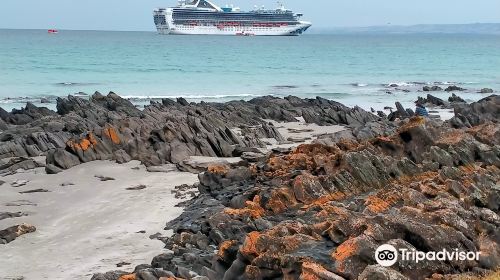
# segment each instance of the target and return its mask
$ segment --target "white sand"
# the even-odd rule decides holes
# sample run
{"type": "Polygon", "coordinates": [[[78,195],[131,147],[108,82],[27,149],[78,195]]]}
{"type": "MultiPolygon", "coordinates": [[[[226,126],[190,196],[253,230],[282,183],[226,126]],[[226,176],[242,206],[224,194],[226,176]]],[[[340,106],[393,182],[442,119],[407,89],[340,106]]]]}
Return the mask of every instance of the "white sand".
{"type": "Polygon", "coordinates": [[[273,124],[284,138],[287,140],[291,137],[304,140],[296,143],[284,144],[278,144],[275,139],[263,139],[271,144],[268,148],[273,148],[277,147],[282,148],[288,148],[295,147],[302,144],[309,144],[319,136],[325,134],[330,134],[338,132],[347,129],[343,126],[338,125],[324,126],[320,126],[316,124],[310,124],[306,123],[302,117],[297,117],[298,122],[277,122],[273,120],[265,120],[265,121],[273,124]]]}
{"type": "MultiPolygon", "coordinates": [[[[440,119],[444,121],[451,119],[453,116],[454,118],[454,110],[452,109],[444,109],[436,107],[427,107],[426,109],[429,111],[431,116],[439,116],[440,119]]],[[[391,114],[391,110],[383,109],[385,110],[380,110],[382,111],[387,115],[391,114]]]]}
{"type": "Polygon", "coordinates": [[[0,212],[30,212],[30,216],[0,220],[0,229],[25,222],[36,226],[38,231],[23,236],[6,245],[0,245],[0,279],[8,279],[14,276],[23,276],[27,279],[90,279],[93,273],[117,270],[116,264],[123,261],[133,263],[120,269],[131,271],[136,264],[149,263],[154,256],[162,253],[163,245],[161,241],[149,239],[149,235],[159,232],[164,235],[171,234],[163,230],[165,223],[181,214],[182,208],[173,207],[179,202],[171,192],[175,185],[196,183],[197,175],[177,172],[167,173],[149,173],[136,161],[121,165],[111,162],[99,161],[81,165],[56,175],[46,175],[42,168],[0,178],[8,183],[0,186],[0,212]],[[27,200],[38,205],[9,207],[4,204],[19,200],[27,200]],[[19,194],[19,192],[39,188],[48,189],[48,193],[19,194]],[[24,186],[15,189],[10,183],[20,179],[30,181],[24,186]],[[117,180],[102,182],[94,175],[109,176],[117,180]],[[141,184],[146,185],[146,190],[125,190],[141,184]],[[76,184],[69,186],[59,186],[69,182],[76,184]],[[145,229],[146,234],[136,233],[145,229]],[[134,171],[132,167],[141,167],[134,171]]]}

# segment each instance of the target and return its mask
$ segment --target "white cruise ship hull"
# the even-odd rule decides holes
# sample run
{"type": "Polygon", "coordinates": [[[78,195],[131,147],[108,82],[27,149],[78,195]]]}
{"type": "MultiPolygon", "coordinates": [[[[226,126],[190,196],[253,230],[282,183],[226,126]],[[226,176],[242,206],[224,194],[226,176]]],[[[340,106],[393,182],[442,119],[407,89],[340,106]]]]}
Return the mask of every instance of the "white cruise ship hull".
{"type": "Polygon", "coordinates": [[[169,28],[168,26],[162,27],[158,27],[159,34],[166,35],[222,35],[245,36],[295,36],[301,34],[311,26],[311,24],[306,22],[301,22],[300,24],[292,26],[282,27],[229,27],[219,28],[215,26],[173,26],[169,28]]]}
{"type": "Polygon", "coordinates": [[[297,19],[301,16],[294,14],[290,11],[283,8],[274,11],[262,10],[250,12],[226,12],[207,0],[196,0],[189,5],[183,4],[176,8],[160,9],[154,11],[155,23],[159,34],[166,35],[221,35],[244,36],[296,36],[302,34],[311,26],[311,22],[301,21],[297,19]],[[205,7],[209,4],[209,8],[205,7]]]}

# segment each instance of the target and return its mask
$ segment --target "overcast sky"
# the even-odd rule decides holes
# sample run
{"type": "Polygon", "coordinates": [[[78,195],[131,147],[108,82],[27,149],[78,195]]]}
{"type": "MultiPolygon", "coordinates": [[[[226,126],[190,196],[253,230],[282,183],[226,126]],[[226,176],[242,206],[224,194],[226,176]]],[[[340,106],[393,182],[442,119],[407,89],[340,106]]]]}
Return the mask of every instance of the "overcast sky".
{"type": "MultiPolygon", "coordinates": [[[[500,0],[347,0],[289,0],[285,2],[287,8],[306,14],[303,19],[313,22],[313,26],[322,28],[335,27],[386,25],[386,24],[399,25],[446,23],[500,23],[500,0]]],[[[154,30],[152,19],[152,10],[157,7],[166,7],[175,5],[177,0],[24,0],[1,0],[0,13],[0,28],[43,29],[51,28],[66,29],[91,30],[154,30]]],[[[266,0],[251,0],[227,1],[213,1],[222,6],[232,3],[244,9],[250,9],[255,5],[261,5],[265,4],[267,8],[276,8],[276,1],[266,0]]]]}

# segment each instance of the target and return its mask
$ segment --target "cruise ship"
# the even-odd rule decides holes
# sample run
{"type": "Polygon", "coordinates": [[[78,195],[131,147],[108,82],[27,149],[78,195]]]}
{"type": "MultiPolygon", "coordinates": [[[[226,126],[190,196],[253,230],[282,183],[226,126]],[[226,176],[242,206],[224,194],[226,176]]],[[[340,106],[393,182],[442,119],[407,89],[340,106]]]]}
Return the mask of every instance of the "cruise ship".
{"type": "Polygon", "coordinates": [[[251,36],[296,36],[302,34],[311,26],[310,22],[300,20],[303,14],[293,12],[285,8],[280,2],[278,8],[270,10],[263,7],[247,12],[242,11],[238,8],[232,6],[220,7],[207,0],[196,0],[192,1],[180,0],[176,7],[168,8],[160,8],[154,11],[154,22],[157,28],[159,34],[194,35],[228,35],[251,36]]]}

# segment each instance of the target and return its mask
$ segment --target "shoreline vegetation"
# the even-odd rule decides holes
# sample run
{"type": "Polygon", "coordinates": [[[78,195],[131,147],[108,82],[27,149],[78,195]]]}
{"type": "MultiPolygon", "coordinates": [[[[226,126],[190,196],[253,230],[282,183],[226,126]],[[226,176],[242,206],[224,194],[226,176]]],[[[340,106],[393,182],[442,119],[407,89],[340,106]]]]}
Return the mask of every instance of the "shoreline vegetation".
{"type": "Polygon", "coordinates": [[[453,110],[453,114],[444,120],[437,116],[415,118],[413,110],[396,103],[390,114],[353,107],[319,97],[306,99],[290,96],[283,98],[267,96],[245,101],[191,103],[182,98],[153,101],[142,110],[113,92],[106,95],[96,93],[91,96],[58,98],[55,111],[28,103],[25,108],[10,112],[0,109],[0,150],[3,197],[0,201],[0,256],[4,245],[10,254],[0,269],[10,274],[0,276],[36,279],[37,268],[16,267],[13,263],[34,248],[29,245],[44,243],[37,251],[50,261],[51,254],[60,255],[54,270],[47,266],[41,275],[53,280],[52,272],[63,278],[103,280],[202,279],[455,279],[487,276],[500,266],[500,124],[500,97],[496,94],[468,104],[457,93],[445,101],[430,94],[418,100],[428,107],[453,110]],[[478,261],[423,262],[418,264],[401,262],[391,267],[376,265],[374,249],[386,243],[396,247],[426,251],[454,250],[482,252],[478,261]],[[166,219],[168,231],[154,233],[166,219]],[[72,242],[71,252],[57,252],[72,242]],[[137,240],[152,240],[157,243],[142,243],[137,240]],[[84,268],[78,267],[78,262],[88,262],[84,268]],[[141,215],[149,222],[140,224],[141,215]],[[125,248],[116,255],[116,248],[125,248]]]}

